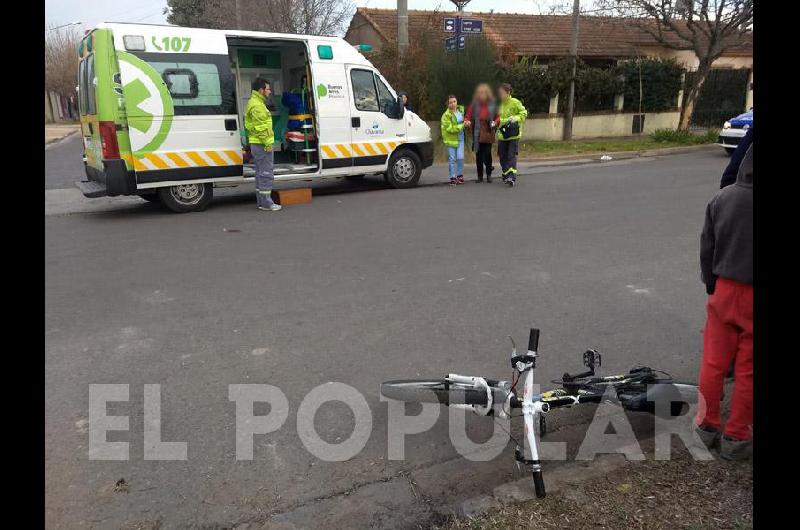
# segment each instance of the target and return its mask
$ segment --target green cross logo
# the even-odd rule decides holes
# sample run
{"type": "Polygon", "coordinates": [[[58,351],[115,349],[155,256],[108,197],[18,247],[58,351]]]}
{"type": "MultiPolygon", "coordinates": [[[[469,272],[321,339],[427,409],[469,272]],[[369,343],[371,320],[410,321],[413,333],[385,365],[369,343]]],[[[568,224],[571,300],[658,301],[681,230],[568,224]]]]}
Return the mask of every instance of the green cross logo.
{"type": "Polygon", "coordinates": [[[134,155],[139,156],[157,150],[164,142],[171,128],[174,112],[173,100],[159,73],[150,65],[132,54],[119,50],[117,52],[121,70],[128,122],[131,133],[131,145],[134,155]]]}

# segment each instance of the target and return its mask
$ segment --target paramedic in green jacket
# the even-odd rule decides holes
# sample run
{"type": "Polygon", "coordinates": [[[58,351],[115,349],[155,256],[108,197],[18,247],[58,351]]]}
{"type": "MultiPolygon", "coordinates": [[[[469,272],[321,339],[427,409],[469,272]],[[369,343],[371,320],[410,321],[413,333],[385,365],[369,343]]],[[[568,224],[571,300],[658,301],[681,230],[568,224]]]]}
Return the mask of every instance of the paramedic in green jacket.
{"type": "Polygon", "coordinates": [[[512,88],[507,82],[500,85],[498,93],[501,100],[497,125],[498,155],[500,161],[503,181],[510,186],[515,186],[516,180],[517,168],[516,168],[519,143],[522,133],[523,124],[527,116],[527,110],[519,100],[511,96],[512,88]]]}
{"type": "Polygon", "coordinates": [[[268,82],[262,78],[256,78],[251,84],[252,92],[245,111],[244,120],[251,152],[255,165],[255,175],[258,209],[268,211],[277,211],[281,209],[280,205],[274,203],[271,198],[273,179],[273,151],[274,135],[271,115],[266,106],[266,98],[271,92],[271,88],[268,82]]]}
{"type": "Polygon", "coordinates": [[[464,107],[459,105],[455,95],[449,95],[447,99],[447,106],[440,120],[441,134],[444,145],[445,144],[448,157],[450,184],[454,186],[460,184],[464,184],[463,170],[464,166],[464,146],[465,142],[464,127],[464,107]]]}

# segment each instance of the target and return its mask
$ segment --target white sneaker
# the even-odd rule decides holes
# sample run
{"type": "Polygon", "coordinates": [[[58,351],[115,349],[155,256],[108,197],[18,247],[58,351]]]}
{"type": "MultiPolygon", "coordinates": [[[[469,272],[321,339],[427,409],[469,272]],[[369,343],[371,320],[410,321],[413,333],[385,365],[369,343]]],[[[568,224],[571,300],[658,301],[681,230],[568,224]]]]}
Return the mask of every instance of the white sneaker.
{"type": "Polygon", "coordinates": [[[282,209],[282,206],[274,203],[269,206],[258,206],[259,211],[260,210],[267,211],[278,211],[282,209]]]}

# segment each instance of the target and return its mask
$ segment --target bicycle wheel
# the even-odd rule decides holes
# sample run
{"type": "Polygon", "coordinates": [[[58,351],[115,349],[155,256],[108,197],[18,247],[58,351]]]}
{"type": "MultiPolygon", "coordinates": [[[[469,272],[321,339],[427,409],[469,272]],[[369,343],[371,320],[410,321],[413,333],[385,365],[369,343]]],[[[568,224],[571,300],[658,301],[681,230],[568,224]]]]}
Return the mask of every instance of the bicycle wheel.
{"type": "Polygon", "coordinates": [[[382,383],[381,388],[382,395],[388,398],[406,402],[416,402],[439,403],[445,405],[456,404],[487,405],[487,394],[485,390],[458,384],[450,383],[443,379],[437,380],[421,380],[395,380],[382,383]]]}

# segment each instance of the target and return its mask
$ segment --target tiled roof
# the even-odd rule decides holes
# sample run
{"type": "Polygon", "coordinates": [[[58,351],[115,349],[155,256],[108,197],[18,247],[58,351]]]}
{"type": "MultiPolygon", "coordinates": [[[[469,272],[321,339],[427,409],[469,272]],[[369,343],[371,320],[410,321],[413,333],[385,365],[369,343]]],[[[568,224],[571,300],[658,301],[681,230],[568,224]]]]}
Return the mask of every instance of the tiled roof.
{"type": "MultiPolygon", "coordinates": [[[[464,15],[483,20],[484,35],[498,47],[512,50],[517,55],[560,56],[569,55],[572,16],[568,15],[536,15],[505,13],[465,13],[464,15]]],[[[660,46],[654,39],[639,27],[641,21],[614,17],[582,16],[580,20],[578,55],[589,57],[623,57],[640,55],[642,47],[660,46]]],[[[358,8],[351,25],[355,24],[359,14],[378,31],[385,41],[397,42],[397,11],[392,9],[358,8]]],[[[443,33],[443,16],[455,16],[456,12],[409,10],[409,33],[413,35],[421,31],[433,31],[443,38],[453,35],[443,33]]],[[[727,51],[726,56],[752,56],[752,33],[740,43],[727,51]]],[[[673,42],[680,45],[681,41],[673,34],[673,42]]]]}

